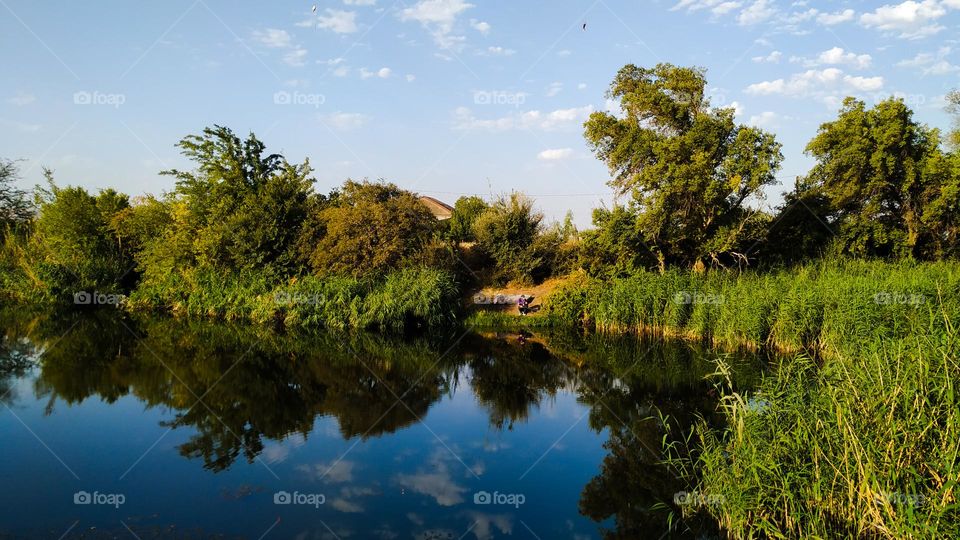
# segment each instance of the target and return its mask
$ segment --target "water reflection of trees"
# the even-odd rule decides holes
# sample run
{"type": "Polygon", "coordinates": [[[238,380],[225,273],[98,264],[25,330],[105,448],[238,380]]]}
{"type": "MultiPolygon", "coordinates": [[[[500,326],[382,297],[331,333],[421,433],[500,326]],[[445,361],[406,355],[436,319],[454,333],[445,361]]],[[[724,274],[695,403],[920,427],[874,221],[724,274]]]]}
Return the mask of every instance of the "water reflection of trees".
{"type": "MultiPolygon", "coordinates": [[[[656,531],[669,532],[666,512],[682,485],[663,464],[660,413],[668,415],[681,431],[701,417],[711,418],[716,402],[705,376],[715,369],[710,352],[684,343],[561,334],[529,338],[522,344],[514,337],[470,335],[448,350],[456,336],[400,340],[368,335],[284,335],[265,328],[191,322],[165,318],[123,319],[116,312],[70,313],[56,317],[0,311],[0,322],[6,330],[0,353],[0,364],[28,369],[34,357],[41,359],[35,390],[52,414],[58,403],[74,404],[95,396],[110,403],[130,394],[148,406],[169,409],[173,416],[163,423],[170,428],[189,428],[192,435],[178,450],[186,457],[201,459],[207,468],[220,472],[242,457],[251,462],[263,451],[266,440],[281,440],[295,434],[308,438],[318,416],[336,417],[343,438],[374,437],[413,425],[468,373],[470,387],[496,429],[508,429],[528,419],[534,408],[563,389],[576,392],[579,401],[589,407],[590,428],[610,433],[600,473],[582,489],[580,512],[598,522],[614,522],[604,537],[611,539],[645,537],[656,531]]],[[[733,383],[749,387],[758,377],[758,371],[742,364],[733,383]]],[[[0,394],[8,382],[23,371],[0,372],[0,394]]]]}
{"type": "Polygon", "coordinates": [[[378,436],[415,423],[449,388],[452,370],[444,364],[431,369],[437,358],[436,348],[423,341],[395,342],[371,336],[286,336],[258,328],[185,322],[171,319],[126,320],[107,313],[74,313],[54,318],[38,313],[28,324],[6,325],[13,340],[23,340],[27,353],[42,359],[35,387],[38,396],[48,399],[47,411],[52,414],[57,403],[76,404],[94,395],[110,403],[131,394],[148,406],[173,410],[173,418],[163,424],[172,428],[191,427],[195,433],[179,450],[184,456],[201,458],[209,469],[224,470],[240,456],[252,461],[264,448],[264,439],[280,440],[294,433],[308,436],[318,415],[336,416],[344,438],[378,436]]]}

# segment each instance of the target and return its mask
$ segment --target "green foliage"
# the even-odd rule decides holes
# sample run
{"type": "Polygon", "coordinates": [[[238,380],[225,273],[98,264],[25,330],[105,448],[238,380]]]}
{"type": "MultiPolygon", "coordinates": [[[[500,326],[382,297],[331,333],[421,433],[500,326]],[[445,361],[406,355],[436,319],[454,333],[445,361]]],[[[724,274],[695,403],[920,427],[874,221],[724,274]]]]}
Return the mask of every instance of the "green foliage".
{"type": "Polygon", "coordinates": [[[956,117],[954,127],[949,136],[949,141],[955,150],[960,149],[960,90],[953,90],[947,94],[946,99],[948,104],[947,111],[956,117]]]}
{"type": "Polygon", "coordinates": [[[734,124],[734,110],[712,108],[705,96],[706,79],[703,70],[660,64],[651,69],[628,65],[621,69],[611,85],[608,96],[620,102],[622,118],[606,112],[594,112],[585,125],[585,136],[597,157],[606,163],[613,178],[611,185],[618,193],[631,195],[640,239],[655,255],[661,272],[669,265],[692,266],[701,262],[724,266],[745,261],[746,251],[755,240],[745,233],[759,215],[745,206],[746,199],[763,197],[763,187],[773,184],[782,160],[781,146],[772,135],[756,128],[734,124]]]}
{"type": "Polygon", "coordinates": [[[544,251],[540,245],[534,245],[542,231],[543,215],[534,210],[533,201],[521,193],[514,192],[507,196],[501,197],[477,218],[473,228],[478,247],[492,259],[494,266],[494,280],[500,282],[513,280],[530,282],[544,277],[544,251]]]}
{"type": "Polygon", "coordinates": [[[252,134],[243,141],[227,128],[215,126],[204,130],[202,134],[188,136],[179,143],[182,153],[196,164],[197,169],[192,172],[173,170],[164,173],[177,178],[177,188],[170,203],[172,220],[168,228],[145,247],[142,262],[144,273],[150,279],[173,269],[188,267],[209,268],[227,272],[257,271],[270,276],[283,276],[295,271],[298,260],[297,244],[305,218],[312,189],[311,169],[307,161],[300,165],[291,164],[278,154],[265,155],[265,145],[252,134]]]}
{"type": "Polygon", "coordinates": [[[637,214],[617,204],[612,209],[598,208],[593,211],[593,222],[594,228],[583,233],[579,265],[590,275],[596,277],[625,277],[646,269],[655,268],[657,264],[656,256],[646,246],[643,240],[643,233],[638,228],[637,214]]]}
{"type": "Polygon", "coordinates": [[[860,257],[909,257],[934,260],[956,249],[957,219],[935,209],[958,208],[958,179],[940,148],[939,132],[914,121],[910,110],[901,100],[889,99],[868,110],[862,101],[847,98],[837,120],[824,124],[807,147],[807,152],[819,161],[797,189],[797,197],[821,196],[828,203],[827,222],[837,235],[838,251],[860,257]],[[927,213],[937,213],[937,219],[927,213]]]}
{"type": "Polygon", "coordinates": [[[960,370],[955,351],[959,343],[955,329],[911,327],[909,341],[874,341],[871,346],[830,359],[822,369],[805,357],[788,360],[749,397],[729,390],[721,403],[730,427],[723,431],[699,430],[704,450],[698,462],[700,490],[719,503],[705,507],[733,537],[957,538],[960,533],[960,516],[957,512],[957,441],[960,436],[960,403],[956,386],[960,370]]]}
{"type": "Polygon", "coordinates": [[[5,235],[8,229],[26,224],[33,215],[33,207],[25,191],[16,188],[13,184],[18,178],[18,168],[16,162],[0,158],[0,235],[5,235]]]}
{"type": "Polygon", "coordinates": [[[474,225],[480,215],[484,213],[489,207],[485,201],[479,197],[473,196],[459,197],[454,206],[454,211],[449,221],[448,237],[450,241],[457,243],[464,242],[472,242],[476,240],[473,230],[474,225]]]}
{"type": "Polygon", "coordinates": [[[22,254],[21,265],[33,280],[38,292],[54,298],[64,298],[80,291],[120,292],[121,281],[133,266],[130,254],[120,243],[111,223],[114,217],[129,206],[128,197],[111,190],[104,190],[97,196],[90,195],[85,189],[78,187],[59,188],[54,182],[50,171],[46,171],[50,188],[37,190],[38,215],[27,248],[22,254]]]}
{"type": "Polygon", "coordinates": [[[626,278],[603,281],[583,276],[557,287],[544,301],[544,312],[559,316],[569,324],[582,323],[602,331],[656,330],[709,340],[732,346],[773,346],[787,350],[810,349],[820,351],[853,353],[879,339],[898,340],[909,338],[912,329],[921,328],[944,330],[960,318],[960,268],[950,263],[900,263],[865,262],[841,259],[771,272],[746,272],[739,275],[724,271],[713,271],[702,274],[674,271],[662,274],[645,272],[626,278]]]}
{"type": "Polygon", "coordinates": [[[310,260],[313,270],[321,274],[346,274],[356,276],[378,275],[412,264],[428,243],[436,226],[436,221],[431,212],[412,193],[399,189],[395,184],[347,181],[334,201],[318,213],[318,229],[324,232],[317,238],[310,260]]]}
{"type": "Polygon", "coordinates": [[[307,276],[279,284],[256,273],[227,275],[209,270],[190,271],[169,274],[163,282],[144,284],[131,294],[128,305],[133,311],[162,310],[187,317],[251,321],[259,324],[279,323],[288,328],[375,329],[397,332],[425,327],[442,327],[453,323],[460,307],[459,290],[450,273],[430,269],[409,268],[389,273],[379,278],[358,278],[347,276],[307,276]]]}

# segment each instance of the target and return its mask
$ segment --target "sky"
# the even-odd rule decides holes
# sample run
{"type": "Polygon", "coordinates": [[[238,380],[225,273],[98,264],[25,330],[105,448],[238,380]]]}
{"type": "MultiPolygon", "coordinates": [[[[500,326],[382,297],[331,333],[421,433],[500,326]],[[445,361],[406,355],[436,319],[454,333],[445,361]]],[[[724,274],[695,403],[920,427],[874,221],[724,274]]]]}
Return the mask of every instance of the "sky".
{"type": "Polygon", "coordinates": [[[4,71],[0,87],[0,158],[22,160],[19,184],[27,188],[42,182],[42,167],[53,169],[58,183],[96,190],[111,186],[133,195],[170,191],[174,182],[160,170],[190,167],[174,146],[181,138],[214,124],[227,126],[243,136],[251,132],[294,163],[310,158],[318,191],[325,193],[348,178],[382,180],[452,203],[461,195],[494,196],[518,189],[533,196],[550,221],[572,211],[577,225],[589,226],[591,209],[614,201],[606,166],[595,158],[584,141],[582,124],[591,112],[616,108],[604,95],[617,70],[627,64],[651,67],[661,62],[706,68],[712,104],[737,109],[737,121],[773,131],[784,145],[785,163],[764,204],[773,205],[813,163],[802,151],[822,123],[834,118],[844,96],[853,95],[872,103],[896,94],[914,108],[918,120],[946,130],[950,126],[943,95],[960,85],[960,0],[909,0],[904,2],[735,0],[567,1],[391,0],[196,0],[128,1],[0,0],[0,48],[4,71]]]}

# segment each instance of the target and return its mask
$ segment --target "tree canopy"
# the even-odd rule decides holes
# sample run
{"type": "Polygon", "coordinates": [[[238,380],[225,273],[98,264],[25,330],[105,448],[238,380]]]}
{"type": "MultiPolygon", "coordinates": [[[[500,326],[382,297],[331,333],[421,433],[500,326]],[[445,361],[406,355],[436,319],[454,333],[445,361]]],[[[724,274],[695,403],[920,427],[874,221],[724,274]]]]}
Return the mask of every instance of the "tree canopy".
{"type": "Polygon", "coordinates": [[[836,234],[837,250],[855,256],[935,258],[954,249],[957,232],[957,176],[951,172],[951,159],[942,152],[939,132],[915,121],[911,110],[900,100],[890,98],[869,109],[863,101],[847,98],[836,120],[823,124],[805,150],[818,160],[812,170],[797,186],[797,196],[819,195],[827,202],[826,218],[836,234]]]}
{"type": "Polygon", "coordinates": [[[662,270],[669,264],[688,266],[707,263],[721,265],[742,261],[747,247],[755,240],[749,237],[750,223],[759,214],[746,206],[747,199],[763,197],[763,187],[774,183],[782,160],[781,147],[773,135],[756,128],[735,124],[733,109],[712,107],[705,94],[707,81],[703,69],[660,64],[651,69],[628,65],[618,72],[608,91],[608,98],[619,101],[620,113],[594,112],[585,124],[585,136],[596,156],[607,164],[612,176],[610,184],[620,195],[631,195],[630,206],[637,216],[637,227],[644,243],[656,255],[658,267],[662,270]]]}

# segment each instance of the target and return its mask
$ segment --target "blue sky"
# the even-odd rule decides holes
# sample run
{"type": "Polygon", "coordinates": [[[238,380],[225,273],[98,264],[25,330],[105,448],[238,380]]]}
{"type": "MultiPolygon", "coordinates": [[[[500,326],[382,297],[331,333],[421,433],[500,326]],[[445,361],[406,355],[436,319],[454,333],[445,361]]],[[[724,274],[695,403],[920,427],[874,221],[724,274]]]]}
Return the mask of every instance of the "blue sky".
{"type": "Polygon", "coordinates": [[[159,170],[186,166],[173,144],[215,122],[243,134],[251,131],[294,162],[310,157],[319,190],[325,192],[348,178],[381,178],[452,203],[461,194],[491,195],[517,189],[532,194],[551,220],[572,209],[579,225],[589,224],[590,208],[612,201],[606,167],[592,156],[582,139],[582,122],[591,111],[608,109],[604,93],[615,72],[627,62],[648,67],[661,62],[706,67],[714,105],[737,107],[740,122],[759,125],[776,133],[786,153],[781,185],[770,189],[769,204],[811,166],[802,149],[821,123],[833,117],[844,95],[856,95],[871,102],[897,93],[915,108],[917,118],[936,127],[949,128],[942,97],[960,84],[960,0],[911,0],[900,3],[749,0],[578,1],[380,0],[202,0],[124,1],[0,0],[0,33],[5,70],[0,95],[0,158],[23,159],[21,184],[28,188],[41,181],[41,166],[54,168],[58,182],[96,189],[111,186],[133,194],[168,191],[173,185],[159,170]]]}

